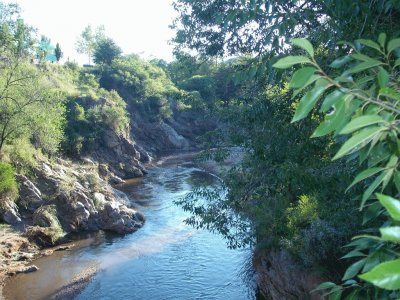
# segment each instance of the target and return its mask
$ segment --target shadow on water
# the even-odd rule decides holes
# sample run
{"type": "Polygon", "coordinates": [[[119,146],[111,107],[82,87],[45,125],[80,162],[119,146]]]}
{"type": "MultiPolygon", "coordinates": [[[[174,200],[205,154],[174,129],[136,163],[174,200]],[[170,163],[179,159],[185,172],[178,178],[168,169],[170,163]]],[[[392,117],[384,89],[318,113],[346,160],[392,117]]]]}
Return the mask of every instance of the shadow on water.
{"type": "Polygon", "coordinates": [[[18,275],[7,284],[4,290],[6,299],[45,299],[52,295],[62,287],[68,285],[75,276],[86,269],[96,267],[97,273],[77,297],[77,299],[250,299],[260,299],[256,292],[251,265],[251,253],[250,249],[238,250],[228,249],[222,237],[204,230],[196,230],[186,225],[184,221],[188,216],[181,208],[174,205],[174,201],[182,197],[198,184],[214,184],[219,181],[215,176],[200,169],[191,159],[191,155],[170,156],[155,164],[145,178],[132,180],[118,186],[119,194],[128,204],[141,210],[146,216],[146,225],[134,234],[123,236],[105,233],[76,235],[71,237],[76,245],[72,251],[62,251],[48,257],[44,257],[34,262],[40,269],[37,273],[18,275]]]}

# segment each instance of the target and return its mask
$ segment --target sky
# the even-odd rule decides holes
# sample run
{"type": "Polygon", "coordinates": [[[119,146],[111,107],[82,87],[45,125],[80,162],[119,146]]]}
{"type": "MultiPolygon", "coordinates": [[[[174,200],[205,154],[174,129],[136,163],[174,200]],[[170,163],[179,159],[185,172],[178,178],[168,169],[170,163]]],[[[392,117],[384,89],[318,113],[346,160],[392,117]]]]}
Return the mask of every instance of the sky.
{"type": "Polygon", "coordinates": [[[110,1],[100,0],[9,0],[3,2],[18,3],[22,10],[22,16],[26,23],[38,29],[39,33],[49,37],[53,46],[58,42],[64,54],[64,59],[74,60],[81,64],[88,62],[87,56],[78,54],[75,49],[76,42],[80,34],[86,26],[90,25],[94,28],[100,25],[104,25],[106,29],[106,35],[112,38],[122,49],[125,54],[135,53],[146,59],[159,58],[172,61],[172,46],[167,43],[173,37],[174,33],[169,27],[175,15],[171,0],[114,0],[110,1]]]}

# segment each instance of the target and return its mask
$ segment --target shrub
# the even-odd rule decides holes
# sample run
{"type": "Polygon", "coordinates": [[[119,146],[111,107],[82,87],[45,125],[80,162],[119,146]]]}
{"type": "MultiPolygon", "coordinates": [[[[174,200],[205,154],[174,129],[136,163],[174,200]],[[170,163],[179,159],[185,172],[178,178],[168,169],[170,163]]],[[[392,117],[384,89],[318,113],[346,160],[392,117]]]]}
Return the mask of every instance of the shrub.
{"type": "Polygon", "coordinates": [[[290,232],[294,232],[300,229],[307,228],[312,222],[318,218],[317,206],[317,202],[315,198],[307,195],[301,195],[298,202],[296,205],[292,205],[288,208],[286,212],[288,217],[287,226],[290,232]]]}
{"type": "Polygon", "coordinates": [[[13,199],[14,200],[17,198],[18,194],[18,186],[15,178],[14,171],[13,167],[9,164],[8,163],[0,162],[0,197],[9,197],[13,199]]]}

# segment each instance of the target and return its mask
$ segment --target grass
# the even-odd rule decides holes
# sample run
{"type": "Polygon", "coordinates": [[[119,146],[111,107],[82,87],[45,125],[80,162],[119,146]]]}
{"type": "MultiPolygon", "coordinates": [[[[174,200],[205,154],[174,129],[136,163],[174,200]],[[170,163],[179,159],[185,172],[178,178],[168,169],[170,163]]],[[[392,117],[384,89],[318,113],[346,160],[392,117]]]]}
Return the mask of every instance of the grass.
{"type": "Polygon", "coordinates": [[[4,223],[0,223],[0,231],[4,231],[9,229],[12,227],[9,225],[4,223]]]}

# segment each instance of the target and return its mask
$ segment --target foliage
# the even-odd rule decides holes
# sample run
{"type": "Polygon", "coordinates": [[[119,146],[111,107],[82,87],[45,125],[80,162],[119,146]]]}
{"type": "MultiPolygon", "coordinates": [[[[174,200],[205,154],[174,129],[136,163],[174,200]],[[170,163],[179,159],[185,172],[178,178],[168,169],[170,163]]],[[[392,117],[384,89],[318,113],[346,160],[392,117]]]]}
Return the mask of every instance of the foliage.
{"type": "Polygon", "coordinates": [[[7,59],[0,62],[0,86],[1,90],[0,97],[0,152],[4,144],[14,140],[22,136],[28,136],[33,138],[38,146],[49,152],[53,152],[57,150],[57,145],[62,135],[62,118],[63,108],[58,97],[59,95],[52,90],[43,73],[23,59],[10,56],[7,59]],[[43,132],[46,128],[47,132],[43,132]]]}
{"type": "Polygon", "coordinates": [[[99,82],[102,87],[108,90],[116,90],[127,102],[131,110],[139,110],[144,116],[152,121],[160,121],[170,117],[172,113],[171,108],[171,103],[169,99],[175,98],[180,95],[178,90],[167,76],[162,69],[150,63],[144,61],[135,55],[130,55],[114,61],[110,66],[104,66],[98,69],[99,82]]]}
{"type": "Polygon", "coordinates": [[[104,26],[100,26],[96,28],[94,32],[93,31],[92,27],[89,25],[85,27],[76,43],[76,48],[78,53],[85,54],[88,56],[88,64],[91,65],[91,59],[96,47],[96,42],[101,39],[104,38],[104,33],[105,29],[104,26]]]}
{"type": "MultiPolygon", "coordinates": [[[[67,103],[67,118],[68,122],[65,133],[66,137],[62,147],[65,152],[71,155],[78,155],[85,151],[92,150],[102,138],[104,132],[108,129],[112,129],[118,134],[126,134],[129,124],[129,117],[126,110],[126,104],[116,91],[107,91],[98,87],[98,83],[96,82],[97,87],[93,87],[84,95],[80,97],[70,97],[67,103]]],[[[84,86],[87,82],[83,81],[82,83],[84,86]]],[[[90,75],[89,80],[93,79],[90,75]]]]}
{"type": "Polygon", "coordinates": [[[50,59],[51,62],[51,56],[55,55],[54,54],[54,48],[51,44],[51,40],[47,37],[43,35],[42,35],[36,50],[36,57],[40,63],[43,63],[50,59]]]}
{"type": "Polygon", "coordinates": [[[26,25],[20,16],[20,7],[16,4],[6,4],[0,1],[0,48],[3,53],[10,53],[15,56],[23,56],[29,54],[32,49],[35,42],[35,38],[33,34],[34,31],[32,27],[26,25]]]}
{"type": "Polygon", "coordinates": [[[14,171],[13,167],[9,164],[1,162],[0,163],[0,198],[7,197],[13,198],[12,199],[12,200],[16,199],[16,198],[18,194],[18,186],[15,178],[14,171]]]}
{"type": "Polygon", "coordinates": [[[398,164],[399,154],[398,123],[399,115],[398,102],[400,98],[398,75],[400,63],[400,39],[387,40],[386,34],[380,34],[378,41],[360,39],[354,44],[348,43],[351,49],[350,53],[333,61],[331,65],[333,76],[329,76],[321,69],[314,56],[314,50],[310,42],[304,39],[294,39],[292,43],[305,50],[307,56],[289,56],[281,59],[275,63],[274,67],[285,69],[300,64],[306,65],[293,74],[290,86],[296,89],[295,94],[306,88],[308,90],[298,103],[292,123],[306,118],[316,105],[323,116],[323,120],[313,133],[313,138],[333,134],[342,145],[333,158],[335,160],[348,156],[349,162],[358,161],[362,171],[358,173],[350,187],[362,183],[364,192],[360,196],[360,210],[364,212],[364,224],[370,224],[371,228],[365,229],[366,234],[355,238],[348,246],[354,249],[343,258],[350,258],[354,261],[345,272],[342,285],[322,284],[320,288],[327,288],[331,298],[339,298],[342,294],[354,298],[386,298],[390,299],[399,297],[400,283],[399,252],[400,230],[396,223],[400,220],[398,207],[399,200],[375,192],[379,191],[396,197],[400,190],[398,182],[398,164]],[[311,68],[307,75],[297,76],[304,73],[311,68]]]}
{"type": "Polygon", "coordinates": [[[400,6],[397,1],[380,1],[379,4],[372,0],[364,1],[353,1],[349,4],[347,0],[316,0],[303,2],[282,0],[276,1],[222,0],[198,1],[175,0],[173,5],[178,14],[173,26],[177,31],[174,41],[178,50],[187,48],[196,50],[203,54],[210,56],[229,54],[243,54],[247,53],[268,54],[276,54],[282,52],[292,38],[310,36],[316,42],[334,46],[341,39],[345,37],[351,40],[362,36],[371,36],[376,34],[376,24],[380,24],[380,30],[394,32],[399,29],[398,24],[391,21],[399,16],[400,6]]]}
{"type": "Polygon", "coordinates": [[[57,62],[59,62],[62,57],[63,57],[63,53],[60,47],[59,43],[57,43],[55,48],[54,50],[57,62]]]}
{"type": "Polygon", "coordinates": [[[2,161],[12,164],[15,168],[16,172],[20,174],[24,174],[29,173],[36,164],[36,159],[41,156],[40,150],[36,149],[29,140],[22,138],[13,142],[13,144],[5,146],[2,158],[2,161]]]}
{"type": "Polygon", "coordinates": [[[93,59],[96,64],[104,64],[111,65],[112,62],[122,54],[122,50],[112,39],[108,38],[103,38],[98,41],[97,41],[95,46],[93,55],[93,59]]]}

